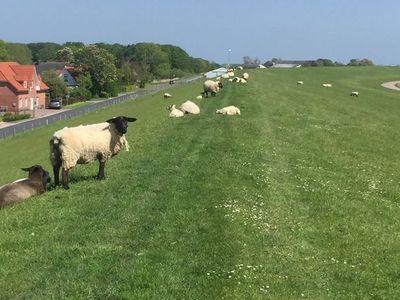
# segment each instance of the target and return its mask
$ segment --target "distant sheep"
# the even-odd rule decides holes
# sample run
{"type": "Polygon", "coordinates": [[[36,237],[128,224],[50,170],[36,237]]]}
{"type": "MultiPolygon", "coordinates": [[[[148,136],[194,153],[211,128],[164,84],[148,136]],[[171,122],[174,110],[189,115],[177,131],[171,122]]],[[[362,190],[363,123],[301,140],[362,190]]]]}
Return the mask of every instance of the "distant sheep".
{"type": "Polygon", "coordinates": [[[358,91],[354,91],[352,92],[351,92],[350,96],[355,97],[353,96],[358,97],[359,96],[359,92],[358,91]]]}
{"type": "Polygon", "coordinates": [[[175,105],[169,105],[166,109],[170,111],[169,116],[170,117],[174,117],[176,118],[185,116],[184,115],[184,114],[181,110],[177,109],[175,105]]]}
{"type": "Polygon", "coordinates": [[[239,70],[243,70],[243,66],[237,66],[236,69],[239,70]]]}
{"type": "Polygon", "coordinates": [[[220,114],[233,115],[240,115],[240,109],[232,105],[230,106],[224,107],[220,109],[216,109],[216,114],[220,114]]]}
{"type": "Polygon", "coordinates": [[[303,85],[303,81],[297,81],[297,85],[303,85]]]}
{"type": "Polygon", "coordinates": [[[197,97],[196,95],[196,99],[199,100],[203,98],[202,95],[198,95],[197,97]]]}
{"type": "Polygon", "coordinates": [[[8,205],[13,203],[20,202],[33,196],[41,194],[46,191],[46,186],[50,181],[49,173],[43,169],[40,165],[35,165],[28,168],[22,168],[22,170],[28,172],[28,178],[18,180],[0,187],[0,209],[8,205]]]}
{"type": "Polygon", "coordinates": [[[99,170],[97,176],[97,180],[105,179],[104,170],[105,164],[108,159],[119,153],[124,146],[128,152],[129,146],[125,137],[128,126],[128,122],[134,122],[138,119],[123,116],[119,116],[100,123],[82,126],[72,127],[70,128],[66,127],[54,133],[50,141],[50,158],[53,168],[55,185],[59,185],[59,172],[62,167],[62,184],[64,188],[69,189],[69,170],[77,164],[85,164],[97,160],[99,161],[99,170]]]}
{"type": "Polygon", "coordinates": [[[247,73],[243,73],[242,78],[246,80],[246,82],[249,78],[249,74],[247,73]]]}
{"type": "Polygon", "coordinates": [[[323,83],[322,86],[324,87],[328,87],[328,88],[332,87],[332,84],[328,83],[323,83]]]}
{"type": "Polygon", "coordinates": [[[208,93],[209,93],[213,96],[216,96],[216,94],[219,90],[219,89],[223,87],[222,83],[218,81],[208,80],[206,80],[203,85],[203,89],[204,91],[202,94],[206,97],[208,97],[208,93]]]}
{"type": "Polygon", "coordinates": [[[172,96],[172,95],[168,93],[164,93],[164,95],[163,95],[165,99],[173,97],[172,96]]]}
{"type": "Polygon", "coordinates": [[[179,109],[184,113],[191,114],[198,114],[200,113],[200,109],[196,104],[189,100],[188,100],[181,105],[179,109]]]}

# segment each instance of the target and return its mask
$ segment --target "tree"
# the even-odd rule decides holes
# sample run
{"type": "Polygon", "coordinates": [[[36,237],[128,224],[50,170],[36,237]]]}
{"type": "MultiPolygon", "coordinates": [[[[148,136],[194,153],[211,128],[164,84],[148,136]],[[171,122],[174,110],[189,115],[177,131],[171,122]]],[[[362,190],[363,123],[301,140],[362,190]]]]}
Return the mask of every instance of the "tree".
{"type": "Polygon", "coordinates": [[[351,66],[369,66],[373,65],[373,64],[372,60],[365,58],[361,60],[357,59],[351,59],[349,63],[346,65],[351,66]]]}
{"type": "Polygon", "coordinates": [[[135,61],[140,63],[143,69],[143,65],[147,65],[149,68],[149,72],[157,76],[157,78],[160,74],[156,73],[160,70],[157,70],[158,66],[165,63],[169,64],[169,59],[167,54],[161,50],[161,48],[159,45],[151,43],[139,43],[141,44],[136,44],[134,57],[135,61]]]}
{"type": "Polygon", "coordinates": [[[87,100],[91,98],[92,96],[90,89],[91,89],[93,85],[89,74],[81,74],[80,76],[76,77],[76,80],[78,84],[78,87],[71,90],[70,93],[71,97],[76,98],[80,100],[87,100]]]}
{"type": "Polygon", "coordinates": [[[10,59],[9,53],[8,53],[5,42],[2,40],[0,40],[0,61],[9,61],[10,59]]]}
{"type": "Polygon", "coordinates": [[[13,43],[7,43],[6,46],[7,50],[9,54],[10,58],[11,61],[15,61],[21,64],[32,64],[32,54],[30,50],[26,45],[27,44],[13,43]]]}
{"type": "Polygon", "coordinates": [[[58,49],[59,51],[62,47],[58,44],[54,43],[29,43],[27,45],[31,51],[32,53],[32,58],[34,62],[40,62],[55,61],[56,59],[56,54],[58,49]]]}
{"type": "Polygon", "coordinates": [[[95,45],[91,45],[80,49],[76,52],[73,64],[76,70],[81,74],[89,74],[93,85],[91,89],[92,93],[100,95],[100,94],[104,89],[105,84],[116,80],[116,74],[115,57],[105,49],[101,49],[95,45]]]}
{"type": "Polygon", "coordinates": [[[244,55],[243,60],[244,65],[249,65],[253,64],[253,59],[252,61],[251,57],[247,56],[245,56],[244,55]]]}
{"type": "Polygon", "coordinates": [[[44,71],[42,75],[42,79],[46,84],[49,87],[50,99],[54,99],[61,98],[66,97],[64,96],[68,94],[68,89],[66,85],[58,76],[54,71],[44,71]]]}
{"type": "Polygon", "coordinates": [[[71,63],[73,60],[73,51],[72,49],[68,47],[64,47],[56,52],[56,60],[60,62],[64,62],[71,63]]]}
{"type": "Polygon", "coordinates": [[[170,45],[161,45],[161,50],[167,54],[169,59],[169,63],[170,63],[172,69],[179,69],[183,71],[189,72],[193,72],[193,67],[191,57],[181,48],[176,46],[170,45]]]}

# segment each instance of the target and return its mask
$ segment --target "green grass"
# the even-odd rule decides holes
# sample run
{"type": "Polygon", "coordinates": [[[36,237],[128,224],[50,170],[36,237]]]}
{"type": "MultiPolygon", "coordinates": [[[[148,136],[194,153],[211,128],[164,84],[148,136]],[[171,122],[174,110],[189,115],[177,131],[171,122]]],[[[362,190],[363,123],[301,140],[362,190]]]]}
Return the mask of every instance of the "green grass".
{"type": "Polygon", "coordinates": [[[83,101],[81,102],[77,102],[73,104],[63,106],[63,108],[67,109],[71,109],[80,107],[89,105],[92,103],[84,101],[83,101]]]}
{"type": "Polygon", "coordinates": [[[216,98],[196,100],[201,109],[201,115],[169,120],[165,106],[172,103],[179,104],[196,96],[201,90],[201,82],[171,88],[172,99],[163,100],[162,92],[0,141],[0,184],[23,177],[19,168],[38,163],[49,169],[48,141],[53,131],[63,127],[102,121],[116,115],[128,115],[139,119],[129,127],[127,137],[132,149],[111,159],[106,166],[106,181],[96,182],[97,163],[75,167],[71,172],[71,190],[54,189],[39,197],[0,211],[0,298],[55,299],[300,299],[396,299],[400,297],[400,243],[399,230],[400,200],[399,123],[400,104],[399,93],[380,87],[381,82],[398,79],[399,69],[386,67],[359,68],[315,68],[288,70],[254,70],[247,85],[227,84],[216,98]],[[241,108],[242,116],[214,115],[215,108],[232,104],[241,108]],[[352,99],[349,95],[352,90],[360,91],[360,97],[352,99]],[[333,83],[331,90],[320,86],[323,82],[333,83]],[[304,86],[295,85],[298,80],[304,80],[304,86]]]}

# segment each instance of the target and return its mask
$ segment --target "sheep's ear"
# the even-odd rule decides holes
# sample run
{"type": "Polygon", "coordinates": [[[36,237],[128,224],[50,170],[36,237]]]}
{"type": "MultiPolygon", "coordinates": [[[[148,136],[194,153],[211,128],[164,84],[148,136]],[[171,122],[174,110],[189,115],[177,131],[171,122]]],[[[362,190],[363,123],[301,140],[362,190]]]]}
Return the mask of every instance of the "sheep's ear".
{"type": "Polygon", "coordinates": [[[135,122],[137,119],[136,118],[128,117],[124,117],[125,120],[129,122],[135,122]]]}
{"type": "Polygon", "coordinates": [[[29,172],[30,170],[30,168],[21,168],[21,170],[29,172]]]}

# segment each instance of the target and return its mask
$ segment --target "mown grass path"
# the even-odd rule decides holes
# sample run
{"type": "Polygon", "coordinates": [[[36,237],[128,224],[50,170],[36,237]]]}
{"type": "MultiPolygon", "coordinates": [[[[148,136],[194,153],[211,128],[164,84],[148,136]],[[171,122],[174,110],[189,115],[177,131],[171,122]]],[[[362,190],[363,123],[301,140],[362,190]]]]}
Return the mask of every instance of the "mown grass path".
{"type": "Polygon", "coordinates": [[[46,127],[0,142],[0,184],[23,176],[19,168],[38,162],[49,169],[48,140],[52,132],[63,127],[102,121],[116,115],[126,115],[138,118],[130,127],[127,136],[132,151],[122,152],[106,164],[106,181],[94,181],[97,163],[76,167],[71,172],[71,190],[55,189],[39,197],[0,211],[0,298],[59,299],[115,298],[120,299],[296,299],[304,297],[312,299],[394,299],[400,296],[399,187],[399,129],[400,95],[380,87],[381,82],[398,79],[398,68],[314,68],[290,70],[259,70],[250,72],[250,81],[245,85],[226,83],[222,92],[215,98],[196,100],[202,110],[200,115],[174,119],[167,118],[166,104],[179,104],[196,96],[201,90],[201,81],[171,90],[174,97],[168,100],[157,94],[46,127]],[[242,116],[223,116],[214,114],[216,108],[231,104],[240,107],[242,116]],[[360,92],[359,99],[348,96],[353,89],[360,92]],[[323,82],[333,83],[331,90],[320,86],[323,82]],[[295,85],[298,80],[304,80],[304,86],[295,85]]]}

